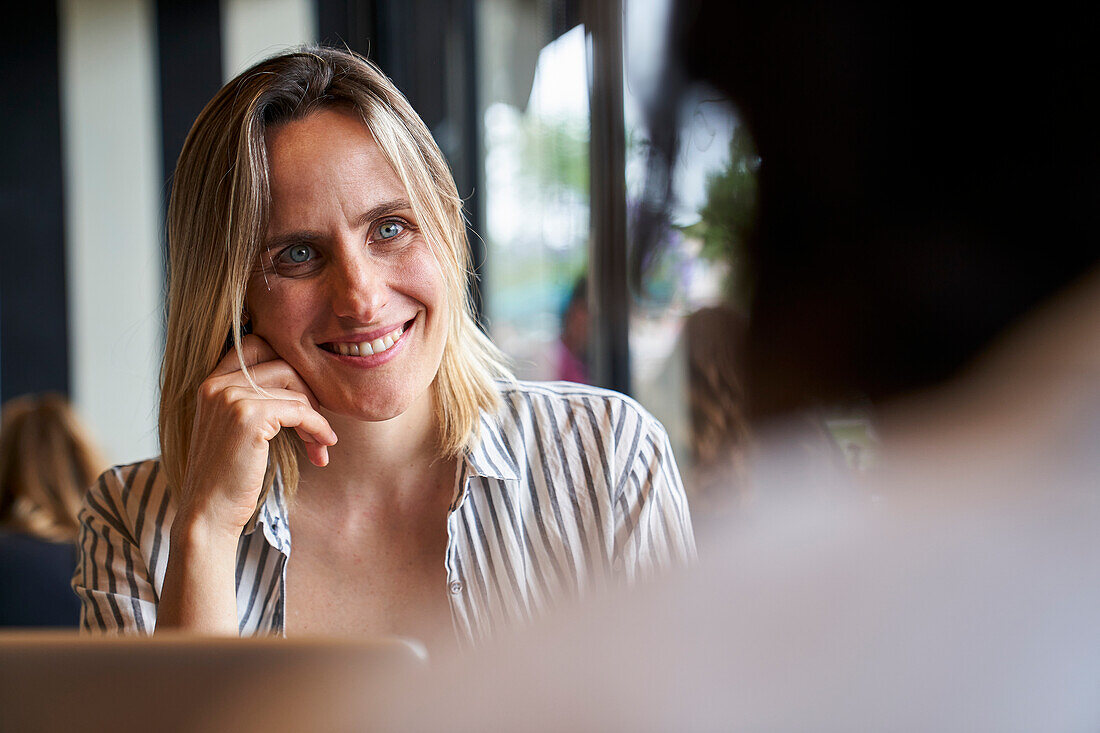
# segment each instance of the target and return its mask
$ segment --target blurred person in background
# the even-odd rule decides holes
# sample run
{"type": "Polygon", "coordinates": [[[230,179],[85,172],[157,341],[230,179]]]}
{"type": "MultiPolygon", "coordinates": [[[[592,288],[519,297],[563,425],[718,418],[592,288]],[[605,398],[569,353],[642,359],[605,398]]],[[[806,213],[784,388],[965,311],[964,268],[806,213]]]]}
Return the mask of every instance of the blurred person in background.
{"type": "Polygon", "coordinates": [[[743,371],[744,345],[747,319],[733,307],[721,304],[697,309],[686,318],[682,337],[687,363],[687,394],[690,423],[690,470],[687,474],[688,497],[697,521],[720,510],[727,511],[747,500],[750,494],[747,474],[751,442],[748,423],[743,371]]]}
{"type": "Polygon", "coordinates": [[[69,585],[76,563],[77,516],[86,490],[107,465],[64,396],[49,393],[17,397],[3,404],[0,426],[0,625],[28,627],[78,626],[80,604],[69,585]]]}
{"type": "Polygon", "coordinates": [[[589,362],[588,358],[590,326],[590,315],[587,298],[587,277],[582,275],[574,283],[561,315],[561,335],[556,344],[556,362],[555,380],[585,384],[589,384],[589,362]]]}
{"type": "Polygon", "coordinates": [[[360,55],[311,46],[264,60],[228,83],[203,110],[188,136],[177,165],[168,215],[170,278],[160,415],[161,458],[110,469],[93,487],[82,515],[81,566],[74,578],[86,630],[148,633],[166,628],[213,634],[406,636],[434,645],[478,642],[505,625],[527,622],[561,601],[618,579],[636,580],[694,558],[694,540],[682,487],[663,427],[631,399],[606,390],[574,385],[517,383],[471,314],[467,283],[470,266],[462,204],[446,162],[421,119],[387,77],[360,55]]]}

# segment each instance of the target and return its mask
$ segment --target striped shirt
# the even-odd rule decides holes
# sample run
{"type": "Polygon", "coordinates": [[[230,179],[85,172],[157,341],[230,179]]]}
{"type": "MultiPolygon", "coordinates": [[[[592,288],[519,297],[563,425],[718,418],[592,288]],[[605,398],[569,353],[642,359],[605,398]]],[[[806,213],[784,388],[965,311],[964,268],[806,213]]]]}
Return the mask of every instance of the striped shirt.
{"type": "MultiPolygon", "coordinates": [[[[686,498],[665,431],[660,424],[632,399],[611,391],[568,383],[520,383],[500,386],[504,405],[497,415],[483,415],[478,438],[458,463],[455,493],[447,519],[446,583],[456,635],[474,643],[502,626],[536,618],[562,599],[576,597],[621,577],[630,583],[666,567],[690,562],[696,554],[686,498]]],[[[90,631],[150,633],[153,629],[167,562],[175,503],[156,459],[108,470],[88,493],[81,515],[80,562],[72,581],[82,601],[82,629],[90,631]]],[[[254,520],[239,539],[236,569],[236,596],[240,634],[285,633],[286,573],[291,551],[290,513],[281,485],[277,481],[254,520]]]]}

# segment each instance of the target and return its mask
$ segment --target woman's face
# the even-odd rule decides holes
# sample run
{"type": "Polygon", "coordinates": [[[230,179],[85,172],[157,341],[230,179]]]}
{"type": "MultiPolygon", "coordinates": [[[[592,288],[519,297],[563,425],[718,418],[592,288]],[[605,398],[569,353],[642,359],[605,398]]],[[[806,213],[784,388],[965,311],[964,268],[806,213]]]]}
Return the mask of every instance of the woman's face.
{"type": "Polygon", "coordinates": [[[254,333],[266,340],[302,377],[325,409],[364,420],[386,420],[402,413],[417,400],[426,399],[440,363],[446,339],[446,293],[441,270],[421,232],[402,184],[363,123],[347,112],[324,109],[268,131],[267,140],[271,193],[271,213],[264,252],[250,279],[246,297],[254,333]]]}

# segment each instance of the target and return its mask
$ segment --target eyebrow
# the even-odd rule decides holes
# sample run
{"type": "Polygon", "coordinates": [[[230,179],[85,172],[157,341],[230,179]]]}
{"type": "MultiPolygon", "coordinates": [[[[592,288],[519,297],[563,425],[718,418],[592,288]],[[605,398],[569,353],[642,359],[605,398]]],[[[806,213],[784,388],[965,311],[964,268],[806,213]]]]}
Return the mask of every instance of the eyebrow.
{"type": "Polygon", "coordinates": [[[382,203],[361,214],[356,221],[357,226],[362,226],[370,223],[379,218],[396,213],[400,211],[411,210],[411,203],[406,199],[398,199],[382,203]]]}
{"type": "MultiPolygon", "coordinates": [[[[364,212],[355,219],[355,227],[362,227],[382,217],[402,211],[412,210],[411,203],[406,199],[397,199],[381,203],[364,212]]],[[[280,249],[286,246],[299,243],[309,243],[323,238],[319,232],[308,230],[299,230],[278,235],[267,239],[265,243],[265,250],[271,250],[280,249]]]]}

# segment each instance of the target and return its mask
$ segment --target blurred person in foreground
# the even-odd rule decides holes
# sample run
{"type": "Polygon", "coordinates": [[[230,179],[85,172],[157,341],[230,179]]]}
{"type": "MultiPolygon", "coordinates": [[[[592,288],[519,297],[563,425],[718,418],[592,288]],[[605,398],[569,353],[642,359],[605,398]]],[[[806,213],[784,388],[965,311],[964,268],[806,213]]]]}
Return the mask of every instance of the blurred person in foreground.
{"type": "Polygon", "coordinates": [[[408,102],[378,68],[354,52],[308,46],[264,59],[226,84],[205,107],[189,133],[176,168],[168,212],[169,298],[159,409],[161,457],[111,469],[93,486],[82,514],[81,565],[73,584],[83,601],[82,627],[91,631],[150,633],[167,629],[221,635],[412,637],[430,646],[477,643],[504,626],[526,623],[555,605],[617,579],[638,580],[693,558],[695,548],[686,502],[664,428],[629,397],[590,386],[518,382],[473,317],[467,289],[470,265],[462,203],[441,150],[408,102]]]}
{"type": "Polygon", "coordinates": [[[760,153],[760,217],[752,249],[757,284],[748,339],[748,396],[758,450],[752,471],[755,508],[701,541],[701,566],[663,584],[583,607],[479,657],[441,664],[422,686],[387,701],[384,723],[409,729],[640,730],[1097,730],[1100,718],[1100,408],[1100,270],[1096,269],[1100,198],[1095,91],[1095,10],[1063,14],[1048,6],[1015,16],[1002,8],[973,16],[957,6],[682,2],[674,5],[674,58],[660,115],[676,120],[675,90],[685,77],[707,80],[734,99],[760,153]],[[806,459],[795,417],[807,408],[863,397],[873,400],[882,450],[874,468],[858,476],[806,459]]]}
{"type": "Polygon", "coordinates": [[[86,490],[107,465],[66,399],[60,395],[51,393],[17,397],[4,403],[0,416],[0,626],[41,627],[77,627],[80,603],[68,585],[76,564],[77,515],[86,490]]]}

